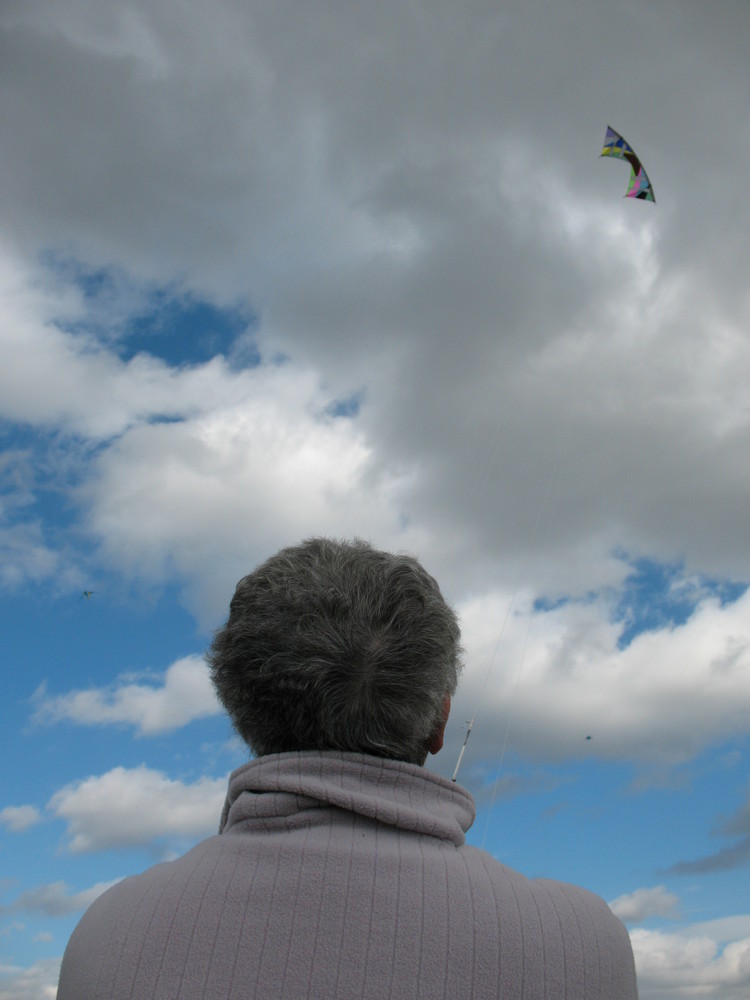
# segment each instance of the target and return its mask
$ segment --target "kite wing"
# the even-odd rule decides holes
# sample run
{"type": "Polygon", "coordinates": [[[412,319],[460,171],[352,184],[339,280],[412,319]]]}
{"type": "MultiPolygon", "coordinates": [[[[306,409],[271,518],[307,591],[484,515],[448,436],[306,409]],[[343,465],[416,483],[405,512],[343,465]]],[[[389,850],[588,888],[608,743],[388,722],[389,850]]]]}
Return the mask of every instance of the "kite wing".
{"type": "Polygon", "coordinates": [[[609,156],[625,160],[631,165],[631,174],[629,184],[624,196],[654,202],[655,198],[652,185],[635,152],[620,134],[607,125],[607,130],[601,156],[609,156]]]}

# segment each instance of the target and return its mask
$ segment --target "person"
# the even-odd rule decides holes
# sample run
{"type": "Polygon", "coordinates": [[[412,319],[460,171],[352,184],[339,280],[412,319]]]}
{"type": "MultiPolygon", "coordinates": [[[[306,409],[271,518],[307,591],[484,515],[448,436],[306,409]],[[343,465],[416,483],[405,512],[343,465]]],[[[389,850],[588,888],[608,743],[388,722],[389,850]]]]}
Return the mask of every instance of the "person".
{"type": "Polygon", "coordinates": [[[433,578],[411,557],[378,551],[361,541],[342,542],[319,538],[278,552],[237,585],[226,624],[216,633],[208,655],[214,685],[235,727],[256,756],[232,774],[218,833],[183,856],[116,884],[94,902],[72,935],[62,962],[58,1000],[250,1000],[386,1000],[490,1000],[636,1000],[637,990],[632,952],[626,930],[601,899],[583,889],[547,879],[530,880],[464,841],[476,811],[469,792],[423,767],[428,755],[441,749],[446,721],[461,667],[460,627],[433,578]]]}

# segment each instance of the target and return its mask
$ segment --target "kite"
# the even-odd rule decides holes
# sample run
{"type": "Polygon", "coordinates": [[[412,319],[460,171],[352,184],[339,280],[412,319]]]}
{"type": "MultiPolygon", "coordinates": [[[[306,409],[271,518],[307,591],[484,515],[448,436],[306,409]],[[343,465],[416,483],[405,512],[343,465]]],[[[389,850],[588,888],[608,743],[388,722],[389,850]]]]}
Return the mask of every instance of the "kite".
{"type": "Polygon", "coordinates": [[[608,125],[601,156],[609,156],[625,160],[631,165],[631,175],[625,197],[655,202],[655,198],[652,185],[636,154],[630,145],[614,130],[608,125]]]}
{"type": "Polygon", "coordinates": [[[81,595],[79,599],[80,601],[84,598],[89,599],[95,592],[92,590],[84,590],[81,595]]]}

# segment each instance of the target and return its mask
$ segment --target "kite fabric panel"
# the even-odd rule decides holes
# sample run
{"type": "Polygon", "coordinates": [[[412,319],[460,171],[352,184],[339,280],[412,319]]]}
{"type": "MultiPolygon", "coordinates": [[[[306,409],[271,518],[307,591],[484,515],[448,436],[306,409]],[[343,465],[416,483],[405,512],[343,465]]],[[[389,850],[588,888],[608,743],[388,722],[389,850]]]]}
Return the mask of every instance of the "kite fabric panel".
{"type": "Polygon", "coordinates": [[[625,197],[655,202],[653,187],[635,152],[622,136],[608,125],[601,156],[609,156],[625,160],[631,165],[631,176],[625,197]]]}

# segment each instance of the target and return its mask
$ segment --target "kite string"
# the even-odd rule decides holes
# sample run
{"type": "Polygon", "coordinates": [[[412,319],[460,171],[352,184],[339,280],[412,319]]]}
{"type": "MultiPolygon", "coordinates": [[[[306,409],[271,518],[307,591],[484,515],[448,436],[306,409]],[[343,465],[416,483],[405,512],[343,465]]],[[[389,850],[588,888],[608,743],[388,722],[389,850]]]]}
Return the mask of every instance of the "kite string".
{"type": "MultiPolygon", "coordinates": [[[[521,679],[525,664],[532,623],[531,609],[527,617],[526,629],[514,686],[509,705],[503,740],[485,823],[481,845],[484,850],[499,786],[515,708],[517,702],[521,679]]],[[[535,519],[530,544],[532,548],[545,509],[551,504],[559,488],[562,476],[563,460],[568,450],[566,437],[561,437],[555,461],[535,519]]],[[[523,570],[526,572],[531,561],[530,553],[523,570]]],[[[547,518],[547,533],[550,529],[551,520],[547,518]]],[[[520,583],[520,576],[516,583],[516,590],[520,583]]],[[[503,624],[503,630],[508,618],[509,612],[503,624]]]]}
{"type": "Polygon", "coordinates": [[[531,615],[529,614],[527,620],[527,626],[514,687],[509,706],[505,730],[488,809],[485,821],[481,846],[484,849],[493,810],[498,789],[511,727],[512,711],[517,700],[522,672],[524,667],[531,626],[531,615]]]}
{"type": "MultiPolygon", "coordinates": [[[[487,450],[477,472],[471,489],[467,494],[464,504],[464,514],[472,504],[477,502],[483,491],[496,457],[502,428],[496,426],[491,445],[487,450]]],[[[513,606],[517,589],[520,579],[519,573],[511,598],[493,653],[480,690],[479,702],[481,705],[487,685],[502,639],[503,634],[513,606]]],[[[475,712],[471,719],[467,721],[467,728],[464,740],[462,744],[451,780],[455,783],[478,712],[475,712]]]]}
{"type": "MultiPolygon", "coordinates": [[[[500,631],[493,653],[480,690],[478,701],[480,705],[484,702],[484,695],[502,640],[504,632],[514,604],[516,593],[520,580],[519,573],[500,631]]],[[[467,730],[452,777],[454,783],[457,779],[458,773],[469,739],[472,730],[479,713],[478,709],[467,724],[467,730]]]]}
{"type": "MultiPolygon", "coordinates": [[[[560,482],[563,456],[569,449],[569,437],[560,436],[557,457],[550,474],[550,478],[538,509],[529,544],[529,556],[523,570],[516,580],[507,611],[480,690],[479,703],[483,704],[486,689],[522,578],[531,561],[531,553],[542,513],[552,494],[552,485],[560,482]]],[[[625,195],[655,202],[652,185],[633,149],[622,136],[608,125],[601,156],[609,155],[624,159],[631,164],[631,184],[625,195]]],[[[485,839],[496,795],[508,741],[513,711],[518,696],[531,627],[531,610],[528,616],[527,628],[515,684],[508,710],[506,726],[485,828],[485,839]]],[[[466,506],[472,501],[476,501],[483,490],[496,456],[501,431],[498,426],[491,447],[478,471],[474,485],[467,497],[466,506]]],[[[465,737],[452,778],[455,783],[473,726],[477,718],[476,712],[469,722],[465,737]]]]}
{"type": "MultiPolygon", "coordinates": [[[[480,689],[478,701],[480,706],[484,704],[484,697],[516,598],[523,579],[527,576],[532,557],[532,550],[544,512],[559,485],[562,474],[563,459],[568,450],[565,437],[560,437],[556,456],[536,513],[529,542],[529,555],[517,575],[501,628],[480,689]]],[[[504,735],[485,828],[485,839],[496,796],[509,737],[513,711],[517,698],[524,666],[531,625],[531,614],[528,615],[527,627],[514,687],[509,705],[504,735]]],[[[481,490],[477,488],[481,477],[485,482],[496,455],[500,432],[499,428],[494,437],[491,453],[480,469],[472,492],[477,500],[481,490]]],[[[471,718],[452,778],[455,783],[471,732],[480,713],[479,708],[471,718]]]]}

